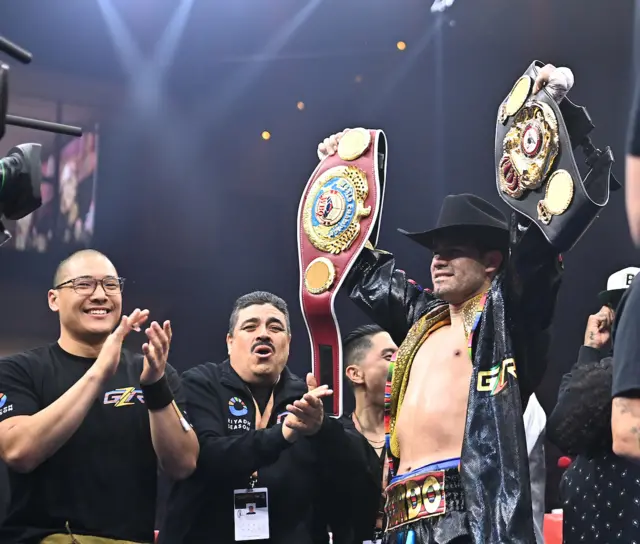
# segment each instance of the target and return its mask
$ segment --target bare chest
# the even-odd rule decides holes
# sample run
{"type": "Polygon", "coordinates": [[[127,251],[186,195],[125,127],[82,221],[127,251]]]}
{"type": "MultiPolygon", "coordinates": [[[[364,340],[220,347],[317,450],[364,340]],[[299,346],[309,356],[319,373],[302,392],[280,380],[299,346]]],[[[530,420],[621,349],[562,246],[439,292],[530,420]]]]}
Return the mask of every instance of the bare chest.
{"type": "Polygon", "coordinates": [[[462,388],[467,396],[472,365],[468,352],[467,344],[463,329],[458,329],[448,326],[440,329],[431,334],[419,349],[414,358],[407,390],[405,394],[405,402],[413,398],[425,398],[426,396],[445,397],[457,392],[462,388]]]}

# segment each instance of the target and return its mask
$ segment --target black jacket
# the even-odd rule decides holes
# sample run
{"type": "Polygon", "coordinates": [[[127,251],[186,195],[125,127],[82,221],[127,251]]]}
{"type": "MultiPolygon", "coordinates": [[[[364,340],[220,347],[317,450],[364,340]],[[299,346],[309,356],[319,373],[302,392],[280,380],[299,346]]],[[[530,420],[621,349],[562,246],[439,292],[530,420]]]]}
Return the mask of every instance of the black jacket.
{"type": "Polygon", "coordinates": [[[612,357],[602,358],[599,350],[585,346],[580,346],[578,360],[568,373],[563,376],[559,390],[557,403],[547,422],[546,432],[548,439],[565,454],[574,455],[584,454],[591,456],[606,453],[612,453],[611,408],[612,370],[612,357]]]}
{"type": "MultiPolygon", "coordinates": [[[[611,356],[601,358],[602,354],[599,350],[581,345],[577,362],[562,379],[557,403],[547,422],[547,438],[565,453],[575,456],[573,463],[565,472],[560,483],[560,494],[564,515],[563,523],[565,544],[576,544],[584,542],[635,542],[640,540],[640,529],[637,512],[640,501],[640,466],[614,454],[612,448],[611,414],[612,410],[611,395],[614,363],[611,356]]],[[[621,314],[618,310],[616,322],[621,314]]]]}
{"type": "MultiPolygon", "coordinates": [[[[462,452],[461,473],[472,541],[477,544],[535,543],[529,477],[528,457],[523,421],[525,403],[543,378],[549,358],[550,329],[563,267],[560,257],[547,242],[538,228],[514,213],[510,222],[511,240],[508,257],[503,269],[492,282],[473,346],[473,368],[462,452]],[[504,377],[506,387],[493,391],[482,391],[477,388],[480,373],[504,377]],[[517,379],[503,371],[505,362],[511,359],[515,360],[517,379]]],[[[433,315],[433,321],[449,318],[446,304],[408,279],[403,271],[397,268],[392,254],[365,249],[348,276],[346,284],[351,298],[381,326],[389,332],[396,343],[401,343],[415,324],[425,315],[433,315]]],[[[402,377],[396,364],[394,372],[394,385],[402,377]]],[[[397,400],[392,392],[390,403],[392,410],[397,400]]]]}
{"type": "Polygon", "coordinates": [[[337,420],[341,423],[351,444],[347,454],[343,455],[341,463],[344,477],[349,478],[341,482],[339,494],[335,494],[330,503],[324,504],[332,509],[327,514],[327,523],[331,529],[334,544],[360,544],[364,541],[373,540],[377,515],[382,506],[382,479],[383,461],[361,433],[357,431],[350,415],[344,415],[337,420]]]}
{"type": "Polygon", "coordinates": [[[318,514],[321,506],[329,501],[328,494],[344,474],[338,461],[342,453],[350,444],[341,425],[334,419],[326,418],[320,431],[312,437],[302,438],[291,445],[283,438],[281,424],[287,404],[299,399],[307,392],[306,383],[285,368],[274,392],[274,407],[267,429],[255,430],[255,410],[253,398],[248,388],[232,368],[228,360],[220,364],[207,363],[186,371],[181,378],[186,396],[187,414],[199,437],[200,453],[197,469],[191,477],[173,485],[159,539],[160,544],[234,544],[233,490],[248,487],[251,474],[258,470],[258,480],[255,487],[267,487],[268,493],[271,544],[312,544],[328,542],[325,520],[318,514]]]}

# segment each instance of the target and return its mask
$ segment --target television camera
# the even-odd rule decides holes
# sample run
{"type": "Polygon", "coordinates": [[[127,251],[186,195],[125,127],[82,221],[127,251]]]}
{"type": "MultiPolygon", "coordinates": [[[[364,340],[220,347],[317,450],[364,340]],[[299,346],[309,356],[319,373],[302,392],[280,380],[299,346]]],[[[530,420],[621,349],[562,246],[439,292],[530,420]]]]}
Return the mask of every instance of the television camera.
{"type": "MultiPolygon", "coordinates": [[[[41,184],[42,173],[41,154],[41,145],[36,143],[25,143],[12,148],[6,157],[0,159],[0,246],[12,238],[1,222],[4,217],[10,220],[18,220],[37,210],[42,205],[41,184]]],[[[6,125],[10,125],[79,137],[82,136],[82,129],[78,127],[8,114],[9,66],[0,61],[0,139],[5,136],[6,125]]],[[[0,51],[25,64],[29,64],[33,57],[29,51],[0,36],[0,51]]]]}

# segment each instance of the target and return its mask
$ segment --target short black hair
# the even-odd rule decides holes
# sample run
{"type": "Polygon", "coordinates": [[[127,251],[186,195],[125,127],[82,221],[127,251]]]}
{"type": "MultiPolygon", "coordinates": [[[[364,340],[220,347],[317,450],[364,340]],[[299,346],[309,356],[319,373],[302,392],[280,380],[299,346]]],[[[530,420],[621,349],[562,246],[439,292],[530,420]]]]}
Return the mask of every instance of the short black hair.
{"type": "Polygon", "coordinates": [[[350,332],[345,339],[343,343],[343,358],[345,367],[354,364],[360,364],[366,353],[372,346],[371,336],[385,331],[380,326],[373,324],[367,324],[359,327],[350,332]]]}
{"type": "Polygon", "coordinates": [[[241,310],[254,305],[263,305],[267,304],[271,305],[281,312],[285,316],[287,332],[290,334],[290,318],[287,304],[283,299],[269,292],[263,291],[254,291],[238,298],[234,304],[229,323],[229,335],[232,335],[238,320],[238,315],[241,310]]]}

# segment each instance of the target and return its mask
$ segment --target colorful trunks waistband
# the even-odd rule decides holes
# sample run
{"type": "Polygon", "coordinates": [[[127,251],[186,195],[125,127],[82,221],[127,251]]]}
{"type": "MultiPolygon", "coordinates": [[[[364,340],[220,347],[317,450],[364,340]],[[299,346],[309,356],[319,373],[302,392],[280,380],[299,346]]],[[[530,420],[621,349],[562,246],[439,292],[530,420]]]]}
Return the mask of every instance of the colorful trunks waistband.
{"type": "Polygon", "coordinates": [[[434,463],[408,473],[397,476],[392,480],[386,491],[385,513],[387,518],[387,530],[395,529],[401,526],[421,519],[443,515],[448,510],[454,510],[461,511],[465,509],[464,496],[458,467],[460,459],[453,459],[438,463],[434,463]]]}

